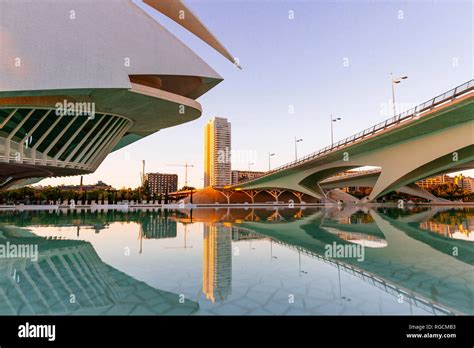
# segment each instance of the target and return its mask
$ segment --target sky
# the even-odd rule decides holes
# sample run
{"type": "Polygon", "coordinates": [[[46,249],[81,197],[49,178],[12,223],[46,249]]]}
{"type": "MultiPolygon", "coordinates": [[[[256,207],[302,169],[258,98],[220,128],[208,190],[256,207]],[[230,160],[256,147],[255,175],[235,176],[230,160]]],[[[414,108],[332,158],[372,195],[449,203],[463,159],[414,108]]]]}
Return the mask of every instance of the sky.
{"type": "MultiPolygon", "coordinates": [[[[294,137],[303,139],[298,145],[298,156],[303,156],[331,144],[330,123],[331,114],[342,119],[334,124],[334,141],[340,140],[391,117],[391,72],[396,76],[408,76],[395,90],[397,111],[404,111],[473,78],[473,2],[457,0],[423,1],[342,1],[204,0],[184,1],[188,6],[231,53],[238,58],[243,69],[239,69],[198,38],[164,16],[137,0],[138,4],[195,52],[223,77],[224,81],[198,99],[203,108],[203,115],[197,120],[160,131],[109,155],[95,173],[84,176],[84,184],[91,184],[101,180],[115,187],[136,187],[140,185],[141,160],[146,160],[146,172],[175,173],[179,175],[179,186],[184,185],[184,168],[169,165],[188,163],[194,165],[188,172],[188,184],[201,188],[203,184],[204,125],[212,116],[226,117],[232,124],[232,139],[233,169],[247,169],[268,171],[268,152],[275,153],[271,160],[272,168],[295,159],[294,137]]],[[[40,185],[79,184],[79,177],[44,179],[40,185]]],[[[463,173],[474,177],[474,170],[463,173]]]]}

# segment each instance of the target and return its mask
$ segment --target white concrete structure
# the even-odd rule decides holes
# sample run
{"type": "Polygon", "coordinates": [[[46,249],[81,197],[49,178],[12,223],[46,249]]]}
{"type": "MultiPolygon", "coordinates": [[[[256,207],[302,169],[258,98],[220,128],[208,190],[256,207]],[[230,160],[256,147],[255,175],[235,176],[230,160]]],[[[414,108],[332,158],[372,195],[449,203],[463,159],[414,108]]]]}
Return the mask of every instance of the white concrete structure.
{"type": "MultiPolygon", "coordinates": [[[[65,0],[45,0],[29,1],[1,0],[0,5],[0,160],[0,188],[25,179],[84,174],[93,172],[109,153],[162,129],[200,118],[203,109],[196,99],[223,80],[210,66],[131,0],[103,0],[87,1],[65,0]]],[[[232,61],[230,54],[204,26],[194,14],[180,1],[145,1],[150,5],[191,31],[232,61]],[[173,14],[185,11],[185,19],[179,20],[173,14]]]]}
{"type": "Polygon", "coordinates": [[[233,186],[228,188],[239,190],[280,189],[298,191],[322,199],[327,198],[322,186],[325,180],[339,173],[356,168],[370,166],[382,168],[373,185],[373,189],[367,200],[372,201],[392,191],[402,189],[429,199],[433,197],[425,192],[410,185],[421,179],[451,171],[457,168],[471,168],[474,161],[474,80],[471,80],[412,109],[296,161],[275,169],[256,179],[233,186]]]}

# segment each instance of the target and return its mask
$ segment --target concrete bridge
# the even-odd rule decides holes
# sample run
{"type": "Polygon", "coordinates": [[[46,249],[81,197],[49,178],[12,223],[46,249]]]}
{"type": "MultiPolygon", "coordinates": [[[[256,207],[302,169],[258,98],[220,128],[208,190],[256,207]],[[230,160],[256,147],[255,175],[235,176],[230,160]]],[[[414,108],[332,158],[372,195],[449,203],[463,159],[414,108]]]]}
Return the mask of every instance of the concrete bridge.
{"type": "MultiPolygon", "coordinates": [[[[364,170],[353,172],[348,172],[340,173],[335,176],[326,179],[320,182],[320,186],[326,193],[329,198],[335,197],[335,200],[351,201],[359,201],[358,199],[345,192],[338,193],[340,187],[374,187],[381,174],[382,170],[379,168],[376,169],[364,170]]],[[[432,202],[449,202],[448,200],[437,197],[422,188],[415,183],[410,183],[410,184],[399,187],[396,191],[426,199],[432,202]]],[[[468,170],[474,168],[474,162],[469,162],[448,169],[444,171],[440,171],[435,175],[441,175],[456,171],[468,170]]]]}
{"type": "Polygon", "coordinates": [[[332,187],[327,179],[339,173],[356,168],[371,166],[380,168],[378,174],[366,177],[373,189],[365,201],[372,201],[392,191],[399,190],[431,200],[436,198],[414,185],[415,181],[461,168],[472,168],[474,161],[474,79],[429,100],[412,109],[300,159],[270,171],[258,178],[227,187],[227,189],[250,192],[261,190],[286,190],[303,193],[321,199],[327,198],[324,188],[332,187]]]}

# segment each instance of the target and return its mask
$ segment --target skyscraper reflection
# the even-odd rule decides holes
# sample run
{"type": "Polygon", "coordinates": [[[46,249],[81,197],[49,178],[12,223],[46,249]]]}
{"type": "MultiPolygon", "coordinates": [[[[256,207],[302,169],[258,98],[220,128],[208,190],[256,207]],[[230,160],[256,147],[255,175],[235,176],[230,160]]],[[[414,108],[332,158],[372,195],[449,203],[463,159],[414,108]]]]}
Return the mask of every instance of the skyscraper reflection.
{"type": "Polygon", "coordinates": [[[231,294],[232,278],[232,226],[220,223],[214,224],[204,224],[203,244],[203,270],[202,291],[212,303],[224,301],[231,294]]]}

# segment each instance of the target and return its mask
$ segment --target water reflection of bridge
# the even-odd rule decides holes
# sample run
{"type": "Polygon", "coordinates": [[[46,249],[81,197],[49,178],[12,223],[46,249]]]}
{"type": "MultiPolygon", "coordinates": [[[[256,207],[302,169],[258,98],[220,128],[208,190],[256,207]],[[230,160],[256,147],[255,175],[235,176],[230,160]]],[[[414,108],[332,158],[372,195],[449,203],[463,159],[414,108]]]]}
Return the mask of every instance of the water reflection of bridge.
{"type": "Polygon", "coordinates": [[[2,228],[2,239],[12,244],[27,244],[38,245],[39,255],[37,262],[22,258],[9,258],[0,260],[0,314],[5,315],[13,314],[28,315],[46,314],[107,315],[146,315],[169,314],[190,314],[198,310],[197,303],[187,300],[181,304],[178,295],[153,288],[105,264],[99,257],[90,243],[81,241],[61,240],[53,240],[31,236],[11,237],[9,231],[2,228]]]}
{"type": "MultiPolygon", "coordinates": [[[[211,302],[220,302],[226,299],[231,292],[232,259],[231,255],[232,249],[230,236],[239,236],[233,241],[239,241],[259,239],[269,239],[273,242],[304,255],[311,257],[330,265],[348,274],[352,275],[394,297],[397,301],[402,300],[410,306],[410,310],[414,307],[421,309],[427,314],[442,315],[450,315],[460,313],[448,307],[430,300],[408,289],[409,285],[405,286],[397,284],[379,276],[374,273],[355,266],[349,263],[327,258],[309,248],[299,236],[287,243],[278,233],[274,234],[270,231],[282,230],[286,235],[293,235],[300,227],[307,226],[309,221],[315,220],[314,214],[304,219],[286,223],[282,222],[277,223],[273,221],[248,223],[243,220],[236,225],[228,222],[224,223],[218,222],[206,225],[204,231],[203,284],[203,291],[211,302]],[[305,247],[298,245],[298,241],[302,241],[305,247]]],[[[373,236],[383,235],[378,229],[376,225],[373,219],[371,224],[346,224],[340,225],[345,230],[354,229],[356,234],[365,230],[368,241],[373,236]]],[[[320,219],[321,225],[328,226],[338,226],[331,220],[327,220],[327,215],[320,212],[316,214],[320,219]]],[[[374,270],[377,262],[372,259],[368,267],[374,270]]],[[[333,217],[337,214],[332,210],[329,215],[333,217]]],[[[346,219],[346,214],[341,214],[339,218],[346,219]]],[[[307,235],[305,237],[314,238],[307,235]]]]}
{"type": "Polygon", "coordinates": [[[394,284],[392,284],[369,273],[350,265],[327,258],[304,248],[281,241],[277,239],[273,239],[274,242],[294,251],[319,260],[334,267],[358,278],[371,285],[376,287],[393,296],[402,299],[410,304],[423,310],[428,313],[436,315],[451,315],[456,313],[452,311],[435,304],[421,297],[412,295],[406,290],[394,284]]]}
{"type": "MultiPolygon", "coordinates": [[[[232,282],[232,241],[238,241],[268,238],[302,254],[307,254],[362,279],[366,282],[394,296],[403,295],[405,302],[434,314],[448,314],[456,312],[472,311],[466,292],[473,287],[468,277],[464,283],[451,276],[453,269],[463,277],[472,265],[472,243],[465,241],[449,240],[421,230],[417,226],[446,208],[415,208],[416,214],[398,209],[392,217],[382,209],[377,212],[349,207],[341,210],[336,208],[328,210],[314,209],[215,209],[175,212],[103,212],[90,216],[70,212],[50,215],[44,212],[0,215],[0,222],[25,226],[33,225],[72,226],[94,228],[98,231],[114,221],[132,221],[140,224],[142,238],[175,238],[177,222],[184,224],[200,222],[205,226],[204,232],[203,275],[202,290],[213,303],[223,301],[231,294],[232,282]],[[388,247],[372,250],[366,249],[366,262],[355,265],[349,260],[334,261],[323,257],[325,244],[335,242],[340,243],[351,243],[350,239],[341,239],[342,235],[347,233],[387,240],[388,247]],[[454,247],[459,248],[461,254],[455,259],[449,252],[454,247]],[[342,234],[334,234],[329,230],[339,230],[342,234]],[[427,259],[427,265],[419,265],[427,259]],[[443,292],[437,300],[439,290],[443,292]],[[452,291],[453,297],[446,291],[452,291]]],[[[9,289],[13,299],[34,298],[37,304],[53,302],[56,307],[50,313],[60,313],[64,306],[75,313],[99,311],[109,306],[114,308],[123,306],[123,297],[117,293],[118,289],[131,288],[136,285],[127,285],[128,279],[116,287],[116,280],[127,276],[102,263],[89,243],[59,240],[53,243],[59,250],[54,251],[44,245],[41,251],[47,262],[42,260],[37,264],[44,265],[43,276],[30,261],[18,260],[11,264],[0,263],[0,289],[9,289]],[[30,279],[40,282],[37,290],[33,288],[21,294],[16,291],[31,283],[30,279]],[[76,294],[77,304],[86,309],[76,309],[68,305],[70,292],[76,294]],[[10,284],[14,272],[20,276],[20,283],[10,284]],[[54,280],[58,273],[62,278],[46,283],[50,276],[54,280]]],[[[26,313],[31,313],[31,309],[20,302],[10,304],[12,308],[25,308],[26,313]]],[[[7,295],[4,290],[0,295],[0,305],[5,302],[1,300],[7,295]]],[[[0,306],[0,311],[12,312],[0,306]]]]}
{"type": "MultiPolygon", "coordinates": [[[[430,233],[419,228],[415,218],[407,214],[402,210],[395,212],[399,215],[397,219],[372,210],[369,212],[374,222],[369,224],[335,224],[333,219],[327,217],[328,213],[321,211],[303,219],[292,222],[290,226],[284,223],[265,223],[241,222],[239,226],[281,242],[320,256],[325,255],[325,247],[335,242],[339,245],[346,245],[352,243],[330,232],[327,227],[360,233],[362,228],[367,235],[382,235],[388,244],[385,248],[365,248],[365,260],[360,262],[353,258],[344,258],[336,260],[350,268],[360,269],[363,275],[368,274],[387,283],[388,289],[392,288],[389,284],[395,284],[402,292],[415,294],[416,298],[423,297],[427,302],[451,312],[473,313],[472,294],[474,283],[472,276],[472,258],[474,245],[467,241],[443,238],[434,233],[430,233]],[[453,255],[453,248],[460,251],[458,256],[453,255]],[[408,217],[408,223],[403,222],[405,213],[408,217]]],[[[426,211],[419,212],[426,217],[426,211]]]]}

